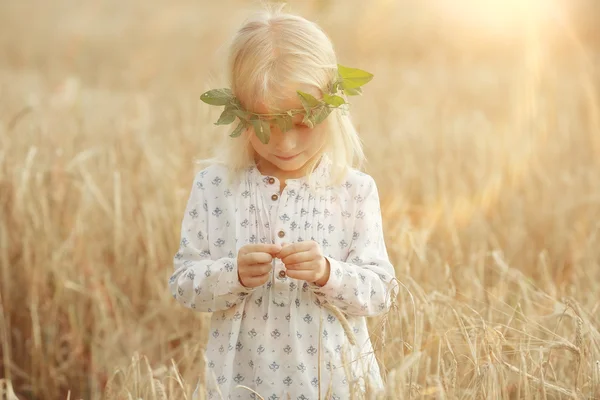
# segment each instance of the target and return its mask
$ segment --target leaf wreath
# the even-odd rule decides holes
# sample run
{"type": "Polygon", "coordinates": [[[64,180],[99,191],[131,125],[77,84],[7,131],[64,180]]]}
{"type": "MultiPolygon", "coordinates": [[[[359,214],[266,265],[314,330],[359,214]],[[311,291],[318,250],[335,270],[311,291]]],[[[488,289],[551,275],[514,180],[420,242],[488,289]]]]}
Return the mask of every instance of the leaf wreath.
{"type": "Polygon", "coordinates": [[[224,106],[224,109],[215,125],[228,125],[239,119],[238,125],[229,136],[233,138],[240,136],[244,130],[252,127],[255,133],[262,143],[267,144],[270,140],[272,124],[276,124],[283,133],[293,128],[292,118],[296,115],[303,114],[302,123],[311,128],[324,121],[335,108],[343,109],[349,105],[343,96],[351,96],[363,94],[361,87],[372,79],[373,75],[363,70],[345,67],[338,64],[338,70],[337,77],[328,89],[328,93],[323,93],[323,99],[318,99],[308,93],[297,91],[300,100],[303,108],[290,110],[284,113],[264,114],[254,113],[244,109],[240,102],[228,88],[208,90],[199,97],[204,103],[217,106],[224,106]]]}

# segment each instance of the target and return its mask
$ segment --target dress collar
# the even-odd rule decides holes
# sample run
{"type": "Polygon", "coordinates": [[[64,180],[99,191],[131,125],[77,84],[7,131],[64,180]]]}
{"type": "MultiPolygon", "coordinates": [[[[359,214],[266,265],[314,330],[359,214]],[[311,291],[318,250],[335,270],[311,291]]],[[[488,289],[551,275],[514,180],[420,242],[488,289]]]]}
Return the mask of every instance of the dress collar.
{"type": "MultiPolygon", "coordinates": [[[[286,179],[286,185],[302,185],[316,187],[323,187],[327,185],[331,174],[331,159],[325,154],[323,154],[316,167],[309,175],[298,178],[286,179]]],[[[254,164],[247,169],[250,180],[257,184],[270,185],[269,179],[278,179],[273,176],[268,175],[264,175],[260,172],[255,164],[254,164]]]]}

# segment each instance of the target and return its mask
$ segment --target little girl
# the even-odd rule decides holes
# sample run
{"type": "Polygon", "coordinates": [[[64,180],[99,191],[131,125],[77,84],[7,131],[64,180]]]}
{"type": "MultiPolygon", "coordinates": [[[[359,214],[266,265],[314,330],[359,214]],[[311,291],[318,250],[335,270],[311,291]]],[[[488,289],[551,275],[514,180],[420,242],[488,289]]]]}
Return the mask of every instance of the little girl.
{"type": "Polygon", "coordinates": [[[256,399],[258,394],[265,399],[349,399],[382,388],[382,380],[369,337],[365,318],[386,312],[397,293],[394,270],[389,261],[384,241],[377,186],[371,177],[352,168],[364,158],[359,139],[348,115],[347,96],[357,94],[372,76],[364,71],[339,66],[330,40],[316,24],[279,10],[259,12],[239,29],[231,44],[229,70],[231,89],[210,90],[200,98],[208,104],[226,106],[217,124],[239,123],[211,163],[196,175],[183,219],[180,248],[174,258],[174,272],[168,284],[176,301],[197,311],[213,313],[206,352],[207,360],[206,376],[196,390],[211,399],[256,399]]]}

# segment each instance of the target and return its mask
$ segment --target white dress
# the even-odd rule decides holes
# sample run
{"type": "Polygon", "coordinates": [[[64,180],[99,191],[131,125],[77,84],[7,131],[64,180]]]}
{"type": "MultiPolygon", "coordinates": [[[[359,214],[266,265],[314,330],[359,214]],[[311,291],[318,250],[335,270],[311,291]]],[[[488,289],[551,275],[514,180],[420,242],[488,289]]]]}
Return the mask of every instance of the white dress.
{"type": "Polygon", "coordinates": [[[331,161],[325,156],[309,178],[286,180],[286,186],[280,195],[279,181],[273,177],[262,175],[255,166],[247,168],[238,178],[230,177],[226,166],[212,165],[196,175],[182,223],[180,248],[174,258],[175,271],[169,281],[170,290],[178,302],[193,310],[213,313],[206,352],[207,364],[204,389],[209,399],[257,399],[252,392],[237,385],[248,386],[266,399],[319,399],[319,387],[322,398],[347,399],[368,380],[372,388],[382,388],[382,381],[368,334],[365,317],[379,314],[388,310],[398,291],[393,267],[389,261],[384,241],[378,192],[374,180],[367,174],[350,169],[342,186],[326,186],[331,161]],[[290,243],[314,239],[319,243],[331,266],[329,281],[322,287],[286,277],[284,263],[274,259],[271,278],[265,285],[252,289],[244,288],[238,280],[236,259],[239,248],[250,243],[290,243]],[[335,313],[323,305],[327,302],[337,307],[346,317],[357,343],[352,345],[335,313]]]}

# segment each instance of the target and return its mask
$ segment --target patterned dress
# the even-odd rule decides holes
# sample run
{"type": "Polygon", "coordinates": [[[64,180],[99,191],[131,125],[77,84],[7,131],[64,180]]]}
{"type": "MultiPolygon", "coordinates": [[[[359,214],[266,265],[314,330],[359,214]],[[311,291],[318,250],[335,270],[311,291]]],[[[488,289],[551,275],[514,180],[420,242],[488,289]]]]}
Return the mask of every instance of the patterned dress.
{"type": "Polygon", "coordinates": [[[208,399],[256,399],[257,395],[239,385],[247,386],[268,400],[286,399],[303,400],[320,398],[349,399],[351,393],[364,389],[366,383],[375,389],[382,388],[382,381],[368,333],[365,317],[387,312],[398,291],[393,267],[389,261],[384,241],[377,185],[369,175],[350,168],[343,185],[327,186],[331,162],[325,156],[309,178],[287,179],[282,193],[277,177],[263,176],[254,165],[235,177],[222,165],[210,166],[196,175],[182,223],[180,248],[174,258],[175,270],[169,281],[170,290],[177,301],[188,308],[212,314],[207,350],[206,387],[196,389],[205,391],[208,399]],[[274,259],[271,277],[264,285],[251,289],[243,287],[238,280],[236,261],[239,248],[250,243],[293,243],[312,239],[319,243],[331,266],[330,278],[323,287],[287,277],[284,264],[278,259],[274,259]],[[339,319],[326,304],[336,306],[345,316],[357,343],[352,345],[339,319]]]}

